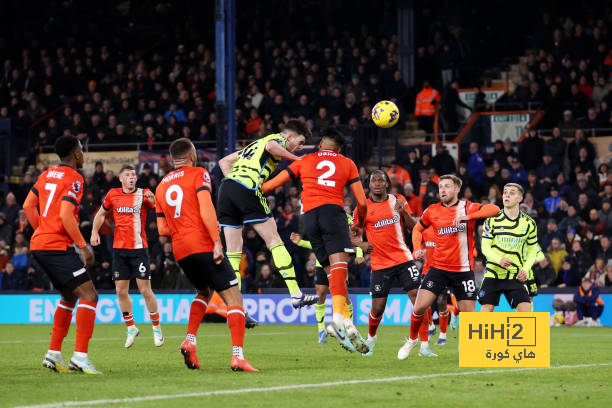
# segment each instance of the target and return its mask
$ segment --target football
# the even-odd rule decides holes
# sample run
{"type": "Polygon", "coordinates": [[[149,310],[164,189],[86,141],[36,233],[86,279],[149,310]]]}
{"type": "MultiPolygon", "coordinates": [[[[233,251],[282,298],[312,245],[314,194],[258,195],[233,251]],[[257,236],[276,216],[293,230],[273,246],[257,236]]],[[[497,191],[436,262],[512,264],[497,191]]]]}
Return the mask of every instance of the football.
{"type": "Polygon", "coordinates": [[[399,116],[399,110],[393,102],[389,101],[379,101],[374,107],[372,111],[372,119],[375,124],[379,127],[384,128],[389,128],[393,126],[398,122],[399,116]]]}

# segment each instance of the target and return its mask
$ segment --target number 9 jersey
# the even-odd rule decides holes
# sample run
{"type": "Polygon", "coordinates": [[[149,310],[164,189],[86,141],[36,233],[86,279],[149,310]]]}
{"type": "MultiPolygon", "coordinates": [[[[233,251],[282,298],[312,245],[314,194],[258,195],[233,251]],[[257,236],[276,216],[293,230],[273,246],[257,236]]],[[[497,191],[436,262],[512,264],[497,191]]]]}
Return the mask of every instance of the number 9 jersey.
{"type": "MultiPolygon", "coordinates": [[[[194,253],[212,252],[214,247],[213,241],[201,217],[197,193],[202,190],[211,191],[211,180],[208,172],[205,168],[185,166],[168,173],[161,181],[156,190],[156,217],[164,217],[171,234],[173,250],[176,262],[194,253]]],[[[216,224],[216,213],[207,216],[213,217],[216,224]]]]}
{"type": "Polygon", "coordinates": [[[356,182],[360,181],[357,168],[354,162],[350,159],[340,154],[330,150],[322,150],[303,156],[301,160],[294,161],[287,169],[292,179],[300,177],[303,185],[303,190],[301,195],[303,207],[303,214],[315,208],[328,204],[334,204],[344,208],[344,187],[356,182]]]}

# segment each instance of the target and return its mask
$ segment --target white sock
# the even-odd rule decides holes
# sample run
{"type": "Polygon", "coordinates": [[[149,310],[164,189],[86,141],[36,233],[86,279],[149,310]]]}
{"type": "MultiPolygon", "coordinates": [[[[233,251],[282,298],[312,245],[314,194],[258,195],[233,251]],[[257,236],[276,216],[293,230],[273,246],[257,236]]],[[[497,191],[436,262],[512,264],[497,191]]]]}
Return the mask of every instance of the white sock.
{"type": "Polygon", "coordinates": [[[439,338],[439,339],[443,339],[446,340],[446,333],[440,333],[439,338]]]}
{"type": "Polygon", "coordinates": [[[333,321],[335,325],[338,330],[344,329],[344,315],[339,313],[333,313],[333,321]]]}
{"type": "Polygon", "coordinates": [[[352,320],[347,318],[345,318],[344,321],[344,327],[347,328],[348,328],[354,325],[352,320]]]}
{"type": "Polygon", "coordinates": [[[301,298],[303,294],[302,294],[301,290],[297,290],[299,291],[290,294],[292,298],[297,298],[297,299],[301,298]]]}
{"type": "Polygon", "coordinates": [[[74,355],[74,357],[76,357],[80,359],[87,358],[88,354],[89,353],[77,352],[75,350],[74,355]]]}
{"type": "Polygon", "coordinates": [[[188,340],[195,345],[196,343],[196,336],[192,334],[187,334],[186,339],[188,340]]]}
{"type": "Polygon", "coordinates": [[[376,335],[372,337],[370,334],[368,334],[368,338],[367,338],[369,341],[377,338],[377,337],[376,335]]]}
{"type": "Polygon", "coordinates": [[[49,349],[47,353],[49,354],[56,355],[61,355],[61,351],[58,351],[49,349]]]}
{"type": "Polygon", "coordinates": [[[233,346],[233,356],[236,356],[241,359],[244,359],[243,351],[243,347],[237,346],[233,346]]]}
{"type": "Polygon", "coordinates": [[[429,348],[429,344],[428,341],[421,341],[420,348],[422,350],[429,348]]]}

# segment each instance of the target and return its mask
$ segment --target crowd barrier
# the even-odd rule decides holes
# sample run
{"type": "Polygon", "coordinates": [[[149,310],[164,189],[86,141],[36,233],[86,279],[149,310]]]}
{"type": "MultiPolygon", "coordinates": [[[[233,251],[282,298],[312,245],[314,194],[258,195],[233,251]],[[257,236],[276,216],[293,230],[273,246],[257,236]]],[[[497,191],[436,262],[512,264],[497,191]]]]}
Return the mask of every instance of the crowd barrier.
{"type": "MultiPolygon", "coordinates": [[[[59,300],[59,294],[0,294],[0,324],[52,324],[54,310],[59,300]]],[[[262,324],[316,324],[314,307],[308,307],[297,310],[293,309],[288,294],[272,294],[252,295],[246,294],[244,298],[245,309],[262,324]]],[[[187,324],[190,306],[194,296],[190,293],[157,294],[160,316],[163,323],[187,324]]],[[[382,323],[388,325],[408,325],[412,309],[412,304],[406,295],[390,294],[382,323]]],[[[100,294],[96,316],[96,323],[120,324],[122,320],[117,298],[115,294],[100,294]]],[[[355,323],[360,324],[367,324],[372,298],[366,294],[350,295],[354,306],[355,323]]],[[[534,311],[553,313],[552,302],[558,296],[565,301],[572,299],[572,293],[548,293],[537,296],[534,301],[534,311]]],[[[133,302],[133,313],[136,323],[145,323],[150,321],[142,296],[134,294],[132,298],[133,302]]],[[[606,326],[612,326],[612,294],[601,294],[605,305],[601,323],[606,326]]],[[[504,297],[495,311],[506,312],[512,311],[504,297]]],[[[331,298],[327,298],[326,321],[331,321],[331,298]]]]}

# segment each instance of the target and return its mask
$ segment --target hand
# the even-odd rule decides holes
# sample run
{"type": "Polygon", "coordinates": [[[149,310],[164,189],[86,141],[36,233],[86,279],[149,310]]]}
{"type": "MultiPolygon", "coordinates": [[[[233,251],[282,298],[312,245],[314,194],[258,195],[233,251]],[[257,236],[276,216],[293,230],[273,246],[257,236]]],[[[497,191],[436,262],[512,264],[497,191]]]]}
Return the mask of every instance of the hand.
{"type": "Polygon", "coordinates": [[[298,245],[302,238],[300,234],[298,233],[292,232],[290,236],[290,241],[296,245],[298,245]]]}
{"type": "Polygon", "coordinates": [[[155,197],[153,193],[149,190],[147,190],[144,194],[144,196],[147,200],[153,204],[155,204],[155,197]]]}
{"type": "Polygon", "coordinates": [[[81,254],[84,261],[84,266],[86,269],[91,267],[93,265],[94,261],[94,257],[92,253],[86,245],[85,247],[81,248],[80,249],[81,254]]]}
{"type": "Polygon", "coordinates": [[[508,258],[502,258],[500,261],[500,266],[501,266],[505,269],[512,265],[512,260],[511,260],[508,258]]]}
{"type": "Polygon", "coordinates": [[[363,264],[365,262],[365,258],[363,257],[356,257],[355,259],[355,263],[358,264],[363,264]]]}
{"type": "Polygon", "coordinates": [[[457,227],[460,223],[469,221],[469,219],[468,215],[460,215],[456,217],[453,224],[454,227],[457,227]]]}
{"type": "Polygon", "coordinates": [[[354,225],[350,227],[351,234],[360,235],[362,228],[363,227],[356,225],[354,225]]]}
{"type": "Polygon", "coordinates": [[[413,255],[415,259],[420,260],[424,258],[425,256],[426,251],[422,249],[421,249],[414,252],[413,255]]]}
{"type": "Polygon", "coordinates": [[[92,246],[96,246],[100,245],[100,237],[98,233],[94,231],[92,231],[90,239],[90,243],[92,246]]]}
{"type": "Polygon", "coordinates": [[[214,245],[213,254],[213,261],[214,259],[215,264],[219,265],[222,261],[224,258],[223,248],[220,239],[219,241],[215,241],[214,245]]]}
{"type": "Polygon", "coordinates": [[[517,279],[521,282],[525,282],[527,279],[527,274],[524,270],[520,269],[518,274],[517,277],[517,279]]]}
{"type": "Polygon", "coordinates": [[[395,211],[399,212],[403,212],[401,211],[404,210],[406,203],[404,200],[398,199],[396,202],[395,207],[395,211]]]}
{"type": "Polygon", "coordinates": [[[372,252],[374,248],[372,244],[369,242],[363,242],[359,245],[363,252],[368,254],[372,252]]]}

